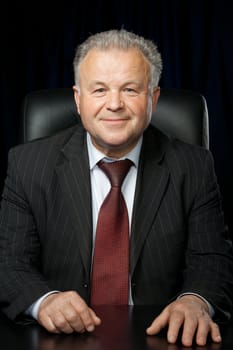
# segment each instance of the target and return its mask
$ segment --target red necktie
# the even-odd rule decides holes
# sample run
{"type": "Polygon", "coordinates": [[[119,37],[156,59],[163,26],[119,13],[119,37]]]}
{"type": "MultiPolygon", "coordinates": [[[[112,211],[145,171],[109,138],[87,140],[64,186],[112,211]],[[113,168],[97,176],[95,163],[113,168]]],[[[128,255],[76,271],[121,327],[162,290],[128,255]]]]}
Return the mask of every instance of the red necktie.
{"type": "Polygon", "coordinates": [[[128,304],[129,280],[129,225],[127,208],[121,190],[122,183],[132,164],[130,160],[126,159],[109,163],[101,161],[98,165],[105,173],[108,177],[111,183],[111,188],[100,209],[97,225],[92,272],[91,305],[117,305],[128,304]]]}

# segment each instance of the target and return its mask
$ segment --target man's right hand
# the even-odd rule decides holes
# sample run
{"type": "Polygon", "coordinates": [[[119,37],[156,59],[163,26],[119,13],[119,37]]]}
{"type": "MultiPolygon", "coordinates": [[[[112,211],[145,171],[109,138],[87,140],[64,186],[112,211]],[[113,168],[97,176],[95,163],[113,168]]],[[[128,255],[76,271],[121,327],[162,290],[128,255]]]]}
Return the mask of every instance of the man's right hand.
{"type": "Polygon", "coordinates": [[[94,331],[95,327],[101,324],[101,320],[100,319],[91,308],[89,308],[83,299],[74,291],[69,291],[65,292],[62,292],[51,294],[44,299],[41,304],[38,311],[38,322],[45,328],[50,332],[55,333],[68,333],[77,332],[82,333],[86,331],[90,332],[94,331]]]}

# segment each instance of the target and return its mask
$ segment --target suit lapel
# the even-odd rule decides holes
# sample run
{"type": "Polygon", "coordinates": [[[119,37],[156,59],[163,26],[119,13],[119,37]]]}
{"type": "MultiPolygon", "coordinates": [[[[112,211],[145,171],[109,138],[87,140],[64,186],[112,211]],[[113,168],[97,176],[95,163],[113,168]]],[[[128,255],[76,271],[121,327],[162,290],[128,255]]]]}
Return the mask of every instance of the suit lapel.
{"type": "Polygon", "coordinates": [[[87,151],[85,133],[81,127],[77,127],[76,131],[62,150],[62,154],[56,169],[66,205],[67,209],[67,214],[71,219],[74,229],[74,235],[73,240],[75,245],[75,249],[79,249],[80,253],[87,276],[89,276],[90,272],[92,249],[92,220],[91,197],[91,190],[89,168],[88,155],[87,151]]]}
{"type": "Polygon", "coordinates": [[[144,135],[144,138],[140,158],[138,173],[136,188],[132,221],[130,258],[131,272],[131,276],[132,276],[145,240],[150,230],[152,224],[158,211],[169,181],[169,172],[163,161],[165,151],[168,143],[167,138],[155,130],[153,131],[149,129],[144,135]]]}

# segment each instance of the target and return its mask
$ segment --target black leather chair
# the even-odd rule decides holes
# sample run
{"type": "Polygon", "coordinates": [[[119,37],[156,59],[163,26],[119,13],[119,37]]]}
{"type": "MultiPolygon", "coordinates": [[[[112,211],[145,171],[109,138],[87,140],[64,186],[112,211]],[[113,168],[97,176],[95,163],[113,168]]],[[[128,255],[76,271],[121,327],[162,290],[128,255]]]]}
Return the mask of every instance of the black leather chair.
{"type": "MultiPolygon", "coordinates": [[[[156,126],[167,134],[189,143],[196,144],[206,148],[209,148],[209,137],[208,112],[205,98],[200,94],[189,90],[171,89],[161,89],[161,93],[157,107],[152,117],[152,124],[156,126]]],[[[19,142],[22,143],[35,139],[51,135],[78,122],[79,118],[76,108],[73,96],[73,92],[71,88],[59,88],[57,89],[39,90],[28,94],[25,98],[23,104],[22,117],[20,129],[19,142]]]]}

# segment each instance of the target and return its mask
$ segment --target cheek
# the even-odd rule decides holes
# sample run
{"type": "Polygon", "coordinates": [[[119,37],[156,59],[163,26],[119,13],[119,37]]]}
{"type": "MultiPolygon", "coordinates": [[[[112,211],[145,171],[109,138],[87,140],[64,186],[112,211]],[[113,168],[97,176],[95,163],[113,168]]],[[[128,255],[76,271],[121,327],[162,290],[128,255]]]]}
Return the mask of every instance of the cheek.
{"type": "Polygon", "coordinates": [[[141,97],[129,99],[126,101],[126,105],[133,111],[136,113],[134,114],[145,114],[145,111],[147,111],[149,103],[150,104],[151,104],[151,100],[143,96],[141,97]]]}
{"type": "Polygon", "coordinates": [[[85,98],[81,99],[80,97],[79,110],[80,110],[80,114],[85,115],[83,116],[89,118],[93,118],[100,112],[104,105],[103,101],[99,100],[94,100],[90,98],[85,98]]]}
{"type": "Polygon", "coordinates": [[[98,116],[99,112],[101,109],[98,105],[93,103],[93,101],[85,99],[85,101],[80,101],[80,105],[79,106],[80,110],[79,112],[82,123],[85,129],[94,131],[95,128],[96,130],[98,120],[98,116]]]}
{"type": "Polygon", "coordinates": [[[150,102],[146,101],[139,101],[141,102],[129,104],[128,106],[131,111],[137,118],[142,123],[146,122],[149,118],[150,120],[151,108],[151,100],[150,102]]]}

